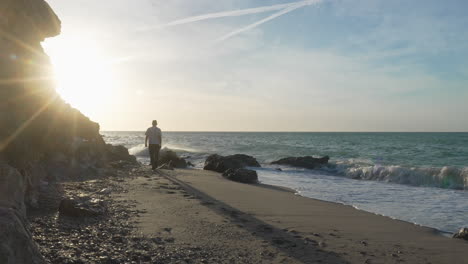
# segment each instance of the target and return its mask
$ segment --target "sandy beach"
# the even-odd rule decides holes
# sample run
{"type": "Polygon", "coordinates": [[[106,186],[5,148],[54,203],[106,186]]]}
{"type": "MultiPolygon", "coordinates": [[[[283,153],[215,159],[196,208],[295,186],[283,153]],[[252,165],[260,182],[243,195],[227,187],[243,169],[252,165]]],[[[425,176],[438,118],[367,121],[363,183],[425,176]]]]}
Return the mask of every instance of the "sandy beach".
{"type": "Polygon", "coordinates": [[[115,192],[110,196],[117,201],[133,201],[139,216],[135,216],[135,234],[158,241],[163,246],[155,249],[153,263],[466,263],[466,254],[468,245],[465,241],[444,237],[433,229],[419,226],[358,210],[351,207],[302,197],[287,189],[278,187],[259,184],[251,185],[234,182],[225,179],[218,173],[193,169],[161,170],[153,174],[145,166],[131,171],[132,176],[119,183],[126,191],[115,192]]]}

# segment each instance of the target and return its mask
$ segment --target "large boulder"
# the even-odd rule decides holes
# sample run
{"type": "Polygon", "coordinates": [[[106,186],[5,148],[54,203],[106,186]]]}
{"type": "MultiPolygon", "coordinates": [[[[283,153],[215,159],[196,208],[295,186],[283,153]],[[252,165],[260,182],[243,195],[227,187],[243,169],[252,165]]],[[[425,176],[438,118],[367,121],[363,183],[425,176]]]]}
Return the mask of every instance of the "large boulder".
{"type": "Polygon", "coordinates": [[[26,212],[24,198],[27,185],[25,178],[19,171],[3,162],[0,162],[0,263],[10,264],[17,263],[44,263],[36,244],[32,239],[31,235],[27,229],[26,212]]]}
{"type": "Polygon", "coordinates": [[[4,208],[0,207],[0,263],[3,264],[31,263],[33,264],[46,263],[41,255],[37,245],[33,240],[31,234],[26,227],[25,223],[26,221],[23,216],[17,214],[18,212],[10,208],[4,208]]]}
{"type": "Polygon", "coordinates": [[[309,169],[316,169],[328,164],[329,158],[330,157],[326,156],[321,158],[314,158],[310,156],[307,156],[303,157],[289,157],[278,160],[271,163],[271,164],[280,165],[285,165],[309,169]]]}
{"type": "Polygon", "coordinates": [[[226,170],[223,174],[223,176],[230,180],[243,183],[257,183],[258,181],[258,176],[256,171],[247,169],[239,168],[241,169],[230,169],[226,170]]]}
{"type": "Polygon", "coordinates": [[[24,202],[24,197],[26,188],[26,184],[23,176],[14,168],[4,163],[0,163],[0,207],[11,208],[18,211],[22,214],[26,214],[24,202]]]}
{"type": "Polygon", "coordinates": [[[229,156],[223,156],[215,154],[208,156],[205,162],[204,170],[210,170],[222,173],[229,169],[238,169],[248,167],[261,167],[257,160],[254,157],[242,154],[231,155],[229,156]]]}
{"type": "Polygon", "coordinates": [[[173,151],[169,149],[165,148],[160,151],[158,163],[161,164],[166,164],[171,166],[175,168],[187,168],[188,164],[186,160],[185,159],[180,157],[173,151]]]}
{"type": "Polygon", "coordinates": [[[128,150],[126,147],[119,145],[115,146],[110,144],[106,144],[106,152],[108,161],[114,162],[117,161],[123,161],[131,163],[137,163],[136,157],[132,155],[130,155],[128,150]]]}
{"type": "Polygon", "coordinates": [[[453,235],[453,238],[464,239],[464,240],[468,240],[468,228],[463,228],[458,231],[458,232],[453,235]]]}

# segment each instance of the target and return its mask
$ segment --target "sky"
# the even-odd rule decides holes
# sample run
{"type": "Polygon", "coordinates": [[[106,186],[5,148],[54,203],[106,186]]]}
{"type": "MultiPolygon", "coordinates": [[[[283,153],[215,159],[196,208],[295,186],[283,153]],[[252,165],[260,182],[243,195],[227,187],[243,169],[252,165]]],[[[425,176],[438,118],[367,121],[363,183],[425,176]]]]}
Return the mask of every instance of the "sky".
{"type": "Polygon", "coordinates": [[[309,0],[305,1],[277,0],[79,0],[47,0],[62,21],[62,35],[45,41],[43,45],[55,66],[59,92],[69,102],[101,125],[103,131],[141,131],[150,126],[151,120],[156,119],[164,131],[468,131],[468,29],[468,1],[405,0],[309,0]]]}

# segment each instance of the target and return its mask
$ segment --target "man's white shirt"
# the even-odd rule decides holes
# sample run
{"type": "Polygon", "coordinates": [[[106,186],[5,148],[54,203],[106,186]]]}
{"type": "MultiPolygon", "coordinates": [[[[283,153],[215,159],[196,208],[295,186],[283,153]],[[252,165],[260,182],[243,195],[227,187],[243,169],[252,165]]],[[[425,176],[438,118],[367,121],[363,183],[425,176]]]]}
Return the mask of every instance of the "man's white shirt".
{"type": "Polygon", "coordinates": [[[148,128],[146,132],[146,136],[148,136],[149,142],[149,144],[156,144],[161,145],[160,139],[162,134],[161,130],[156,126],[154,126],[149,128],[148,128]]]}

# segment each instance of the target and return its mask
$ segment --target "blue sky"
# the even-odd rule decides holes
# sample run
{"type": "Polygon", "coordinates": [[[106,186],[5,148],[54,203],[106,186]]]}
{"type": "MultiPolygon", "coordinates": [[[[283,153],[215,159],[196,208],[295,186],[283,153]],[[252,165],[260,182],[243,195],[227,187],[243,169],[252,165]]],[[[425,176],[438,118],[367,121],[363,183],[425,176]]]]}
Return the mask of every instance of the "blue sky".
{"type": "MultiPolygon", "coordinates": [[[[100,123],[104,130],[142,130],[150,120],[157,118],[165,130],[282,131],[468,131],[468,122],[461,117],[468,115],[468,15],[468,1],[394,1],[366,0],[299,1],[235,0],[174,0],[170,1],[148,0],[78,0],[74,1],[48,0],[63,21],[63,32],[60,37],[48,40],[44,45],[53,60],[65,56],[63,50],[72,45],[98,47],[102,56],[112,69],[112,96],[105,96],[97,106],[84,105],[85,113],[100,123]],[[259,22],[271,16],[271,20],[259,22]]],[[[95,91],[100,87],[91,87],[95,91]]]]}

